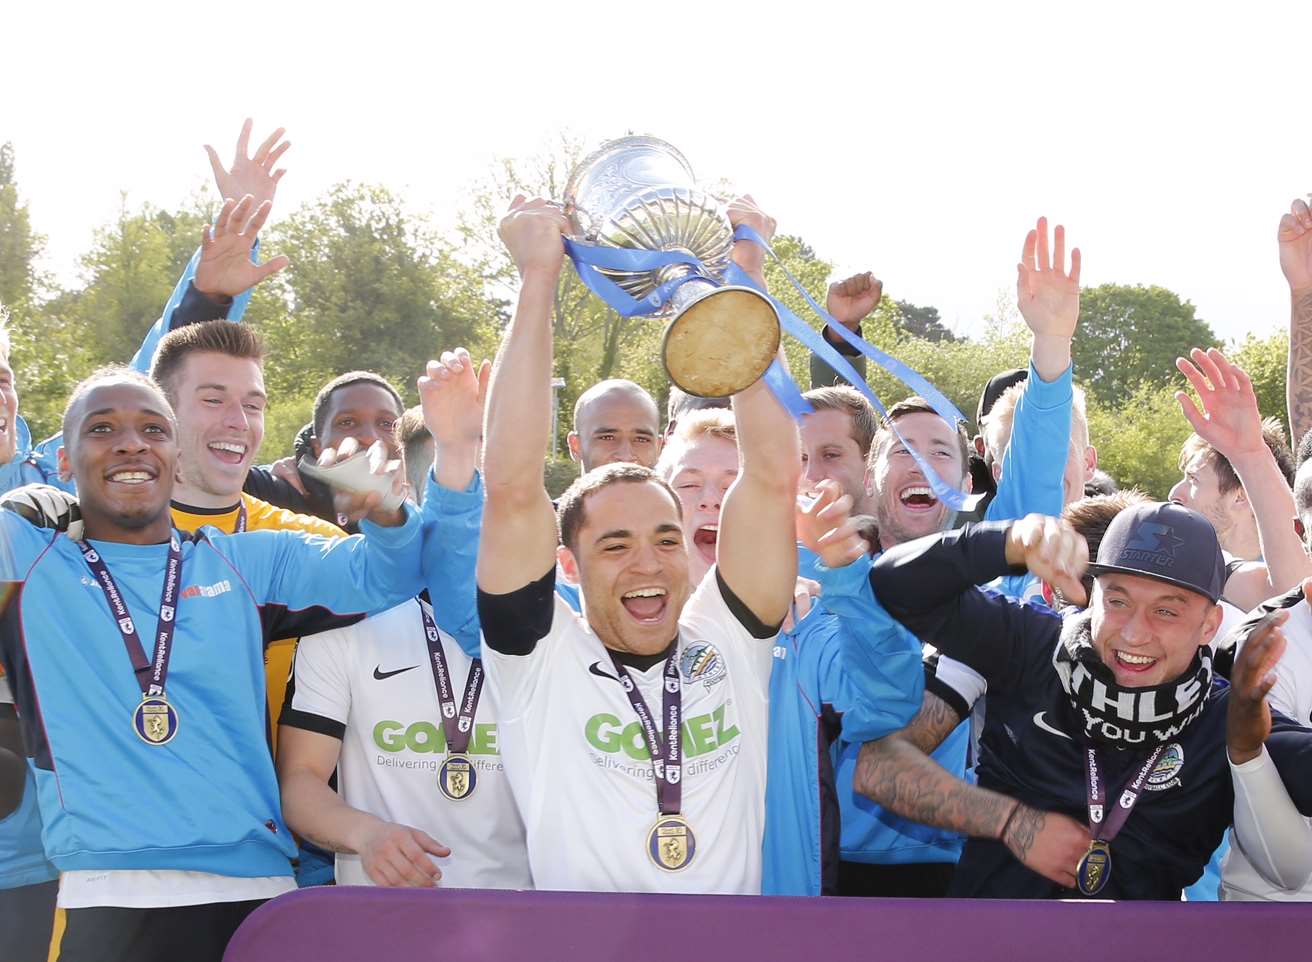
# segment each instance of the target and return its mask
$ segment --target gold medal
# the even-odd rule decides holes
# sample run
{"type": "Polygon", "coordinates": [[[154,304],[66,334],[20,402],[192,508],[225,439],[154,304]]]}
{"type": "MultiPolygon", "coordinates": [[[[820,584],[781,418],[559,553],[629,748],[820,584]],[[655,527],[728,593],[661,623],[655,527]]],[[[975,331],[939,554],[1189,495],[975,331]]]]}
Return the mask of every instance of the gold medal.
{"type": "Polygon", "coordinates": [[[659,817],[647,837],[647,848],[649,857],[656,866],[664,871],[675,872],[683,870],[691,864],[696,852],[696,840],[688,821],[681,815],[673,814],[659,817]]]}
{"type": "Polygon", "coordinates": [[[1082,894],[1090,896],[1096,895],[1103,889],[1111,874],[1110,848],[1108,842],[1095,838],[1078,864],[1076,875],[1078,889],[1082,894]]]}
{"type": "Polygon", "coordinates": [[[461,753],[455,753],[447,756],[438,772],[438,786],[444,796],[453,801],[459,801],[469,798],[474,792],[477,782],[476,769],[468,755],[461,753]]]}
{"type": "Polygon", "coordinates": [[[133,730],[142,741],[151,746],[165,745],[174,738],[178,730],[179,718],[177,710],[161,696],[145,696],[133,712],[133,730]]]}

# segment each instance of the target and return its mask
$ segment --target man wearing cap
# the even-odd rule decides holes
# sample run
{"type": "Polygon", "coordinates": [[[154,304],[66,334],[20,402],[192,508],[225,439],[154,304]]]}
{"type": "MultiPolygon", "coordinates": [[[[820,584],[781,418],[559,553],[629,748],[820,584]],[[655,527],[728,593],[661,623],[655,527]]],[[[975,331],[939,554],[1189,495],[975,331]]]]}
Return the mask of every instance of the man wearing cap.
{"type": "MultiPolygon", "coordinates": [[[[1219,598],[1226,570],[1215,532],[1203,517],[1177,504],[1148,503],[1124,510],[1113,520],[1102,540],[1089,607],[1059,614],[974,587],[1024,568],[1078,599],[1088,548],[1068,524],[1033,514],[1015,523],[977,525],[901,545],[871,563],[864,559],[822,577],[824,594],[878,603],[917,636],[967,665],[986,680],[988,708],[975,787],[954,778],[930,763],[861,768],[857,787],[900,815],[970,835],[949,894],[960,897],[1179,899],[1181,890],[1198,876],[1235,815],[1240,838],[1276,837],[1295,811],[1312,812],[1312,732],[1268,711],[1264,702],[1270,668],[1285,645],[1277,621],[1257,631],[1236,664],[1231,688],[1214,684],[1209,642],[1220,624],[1219,598]]],[[[1299,884],[1312,869],[1305,846],[1256,844],[1278,862],[1287,856],[1298,863],[1263,867],[1299,884]]],[[[969,711],[968,700],[938,689],[950,710],[946,730],[969,711]]]]}

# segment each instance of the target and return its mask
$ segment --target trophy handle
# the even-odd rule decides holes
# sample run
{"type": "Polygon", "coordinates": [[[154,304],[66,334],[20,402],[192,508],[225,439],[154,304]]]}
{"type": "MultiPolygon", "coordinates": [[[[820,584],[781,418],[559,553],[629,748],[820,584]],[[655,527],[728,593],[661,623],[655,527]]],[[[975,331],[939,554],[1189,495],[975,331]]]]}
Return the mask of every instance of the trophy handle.
{"type": "Polygon", "coordinates": [[[781,341],[781,328],[777,312],[768,299],[750,287],[730,286],[711,289],[701,293],[683,307],[667,326],[663,336],[662,357],[667,373],[674,384],[690,395],[712,398],[732,396],[759,380],[776,357],[781,341]]]}

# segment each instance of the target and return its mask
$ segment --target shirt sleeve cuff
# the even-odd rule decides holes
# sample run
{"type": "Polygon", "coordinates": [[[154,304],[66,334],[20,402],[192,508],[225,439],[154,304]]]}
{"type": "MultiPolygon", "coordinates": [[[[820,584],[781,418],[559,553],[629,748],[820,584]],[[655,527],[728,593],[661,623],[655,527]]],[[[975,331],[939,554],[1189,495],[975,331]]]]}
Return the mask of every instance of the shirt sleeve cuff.
{"type": "Polygon", "coordinates": [[[402,547],[420,534],[423,528],[419,513],[413,503],[407,499],[402,506],[405,516],[405,522],[398,526],[383,526],[375,524],[366,518],[362,519],[359,524],[361,532],[371,540],[392,547],[402,547]]]}
{"type": "Polygon", "coordinates": [[[1071,401],[1073,396],[1073,364],[1068,364],[1067,368],[1051,382],[1045,381],[1040,377],[1031,360],[1025,390],[1027,402],[1042,408],[1054,408],[1071,401]]]}
{"type": "Polygon", "coordinates": [[[432,500],[436,508],[443,514],[453,514],[460,513],[480,507],[484,499],[483,485],[480,472],[476,470],[468,486],[462,491],[453,490],[440,485],[436,480],[434,472],[431,468],[426,477],[425,502],[432,500]]]}

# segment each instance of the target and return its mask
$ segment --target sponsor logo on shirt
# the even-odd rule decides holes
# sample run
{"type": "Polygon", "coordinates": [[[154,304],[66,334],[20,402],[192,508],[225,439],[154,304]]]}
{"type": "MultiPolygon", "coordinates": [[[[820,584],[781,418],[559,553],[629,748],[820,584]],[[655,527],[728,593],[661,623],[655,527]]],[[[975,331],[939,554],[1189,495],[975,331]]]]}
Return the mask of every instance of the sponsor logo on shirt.
{"type": "Polygon", "coordinates": [[[183,599],[197,597],[212,598],[231,591],[232,587],[230,581],[226,579],[211,585],[192,585],[183,590],[179,596],[183,599]]]}
{"type": "MultiPolygon", "coordinates": [[[[440,724],[428,721],[420,721],[407,725],[397,720],[382,720],[375,725],[372,732],[374,744],[384,752],[399,753],[406,750],[421,754],[446,754],[446,740],[444,731],[440,724]]],[[[478,723],[473,726],[473,733],[466,753],[472,755],[499,755],[496,723],[478,723]]]]}
{"type": "Polygon", "coordinates": [[[718,649],[712,644],[705,642],[694,642],[686,647],[680,657],[679,667],[684,680],[688,684],[703,682],[707,691],[727,677],[725,662],[718,649]]]}
{"type": "MultiPolygon", "coordinates": [[[[635,721],[625,724],[616,714],[600,713],[589,718],[584,728],[585,739],[593,748],[608,754],[623,754],[636,761],[650,761],[640,722],[635,721]]],[[[685,757],[691,759],[727,746],[740,736],[740,731],[734,723],[725,719],[727,705],[720,705],[710,713],[692,716],[682,723],[682,739],[685,757]]]]}

